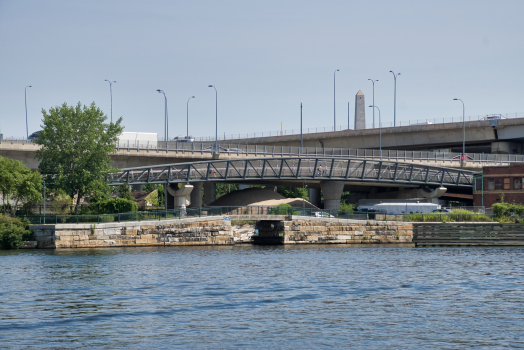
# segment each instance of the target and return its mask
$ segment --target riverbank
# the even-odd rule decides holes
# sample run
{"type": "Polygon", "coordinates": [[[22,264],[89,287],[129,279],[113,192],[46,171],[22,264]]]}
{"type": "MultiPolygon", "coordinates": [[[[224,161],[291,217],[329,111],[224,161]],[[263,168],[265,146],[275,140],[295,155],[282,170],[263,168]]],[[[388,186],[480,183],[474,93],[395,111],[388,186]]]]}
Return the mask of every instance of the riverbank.
{"type": "Polygon", "coordinates": [[[24,248],[56,249],[77,248],[121,247],[196,245],[233,245],[241,243],[268,244],[320,244],[329,243],[334,244],[399,243],[411,243],[413,234],[412,223],[396,222],[389,222],[279,215],[238,215],[236,216],[217,216],[131,222],[115,222],[95,224],[69,224],[31,225],[30,229],[34,232],[34,241],[25,242],[24,248]],[[237,226],[232,226],[231,221],[242,223],[237,226]]]}

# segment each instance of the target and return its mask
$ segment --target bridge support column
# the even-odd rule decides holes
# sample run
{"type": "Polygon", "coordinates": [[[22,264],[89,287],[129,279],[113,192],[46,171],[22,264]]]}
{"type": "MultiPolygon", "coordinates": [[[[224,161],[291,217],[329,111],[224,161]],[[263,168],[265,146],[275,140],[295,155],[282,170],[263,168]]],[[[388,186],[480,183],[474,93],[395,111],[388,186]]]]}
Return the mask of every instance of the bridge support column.
{"type": "Polygon", "coordinates": [[[312,188],[308,188],[308,192],[309,202],[314,205],[318,207],[320,206],[321,202],[321,194],[320,189],[312,188]]]}
{"type": "Polygon", "coordinates": [[[193,185],[193,189],[190,195],[190,206],[193,207],[202,207],[202,188],[204,183],[202,182],[193,182],[192,185],[193,185]]]}
{"type": "Polygon", "coordinates": [[[216,200],[216,183],[209,182],[205,182],[204,187],[204,205],[208,205],[216,200]]]}
{"type": "MultiPolygon", "coordinates": [[[[185,209],[186,207],[186,196],[187,196],[192,192],[193,188],[193,186],[189,184],[187,184],[180,187],[170,185],[167,189],[169,194],[174,197],[174,209],[185,209]]],[[[168,207],[169,209],[169,204],[168,207]]]]}
{"type": "Polygon", "coordinates": [[[344,186],[344,182],[340,181],[321,181],[320,183],[322,191],[324,198],[324,209],[334,209],[336,210],[340,208],[340,203],[343,190],[344,186]]]}

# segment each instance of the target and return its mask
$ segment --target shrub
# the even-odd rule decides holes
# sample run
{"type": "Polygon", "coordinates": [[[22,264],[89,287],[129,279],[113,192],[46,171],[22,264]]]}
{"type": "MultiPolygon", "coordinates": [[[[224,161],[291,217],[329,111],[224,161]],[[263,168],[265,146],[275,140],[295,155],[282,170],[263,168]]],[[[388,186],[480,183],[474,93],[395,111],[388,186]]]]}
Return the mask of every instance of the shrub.
{"type": "Polygon", "coordinates": [[[275,207],[271,208],[271,214],[274,215],[290,215],[293,213],[293,209],[295,209],[289,204],[283,203],[281,204],[280,204],[275,207]]]}
{"type": "Polygon", "coordinates": [[[30,240],[32,235],[31,231],[27,228],[27,224],[28,223],[16,218],[11,218],[0,214],[0,250],[5,249],[17,249],[22,247],[25,240],[30,240]]]}
{"type": "Polygon", "coordinates": [[[113,214],[129,212],[135,212],[138,210],[138,206],[136,202],[127,199],[121,198],[111,198],[109,199],[103,200],[97,203],[93,203],[91,206],[92,208],[92,212],[96,212],[100,214],[113,214]]]}

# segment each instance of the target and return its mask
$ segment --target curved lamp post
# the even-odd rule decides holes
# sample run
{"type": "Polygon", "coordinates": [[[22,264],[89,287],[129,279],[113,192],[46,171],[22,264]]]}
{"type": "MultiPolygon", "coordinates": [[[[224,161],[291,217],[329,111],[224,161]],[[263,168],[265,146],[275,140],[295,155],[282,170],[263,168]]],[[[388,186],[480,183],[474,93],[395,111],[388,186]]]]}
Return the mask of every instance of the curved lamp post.
{"type": "Polygon", "coordinates": [[[467,160],[465,158],[465,108],[464,103],[461,99],[455,98],[452,100],[458,100],[462,102],[463,106],[463,139],[462,156],[462,161],[463,161],[467,160]]]}
{"type": "Polygon", "coordinates": [[[111,124],[112,122],[112,83],[116,83],[116,81],[111,81],[106,79],[105,81],[107,81],[110,85],[110,91],[111,107],[111,124]]]}
{"type": "Polygon", "coordinates": [[[218,147],[218,138],[217,134],[218,126],[217,107],[217,90],[215,86],[214,85],[210,85],[207,87],[212,87],[215,89],[216,97],[216,125],[215,142],[215,152],[217,153],[219,152],[218,147]]]}
{"type": "Polygon", "coordinates": [[[27,88],[29,87],[33,87],[31,86],[26,86],[25,89],[25,104],[26,120],[26,141],[28,138],[28,127],[27,110],[27,97],[26,99],[27,92],[27,88]]]}
{"type": "MultiPolygon", "coordinates": [[[[367,79],[372,82],[373,86],[373,106],[375,105],[374,100],[374,86],[375,82],[379,82],[377,81],[379,80],[367,79]]],[[[373,129],[375,126],[375,113],[373,108],[373,129]]]]}
{"type": "Polygon", "coordinates": [[[167,102],[167,98],[163,90],[157,89],[156,91],[163,94],[165,99],[165,135],[165,140],[166,154],[168,151],[168,121],[167,102]]]}
{"type": "Polygon", "coordinates": [[[336,131],[336,72],[340,71],[337,68],[334,72],[334,127],[333,131],[336,131]]]}
{"type": "Polygon", "coordinates": [[[372,108],[377,108],[377,109],[379,112],[379,123],[378,121],[379,127],[379,147],[380,157],[382,158],[381,141],[381,122],[380,111],[379,107],[378,107],[374,105],[368,106],[372,108]]]}
{"type": "Polygon", "coordinates": [[[189,139],[188,122],[188,109],[189,101],[193,98],[195,98],[195,96],[191,96],[188,100],[187,102],[186,117],[186,139],[189,139]]]}
{"type": "Polygon", "coordinates": [[[401,75],[401,73],[396,74],[392,71],[388,71],[391,72],[393,74],[394,78],[394,126],[396,126],[396,80],[398,75],[401,75]]]}

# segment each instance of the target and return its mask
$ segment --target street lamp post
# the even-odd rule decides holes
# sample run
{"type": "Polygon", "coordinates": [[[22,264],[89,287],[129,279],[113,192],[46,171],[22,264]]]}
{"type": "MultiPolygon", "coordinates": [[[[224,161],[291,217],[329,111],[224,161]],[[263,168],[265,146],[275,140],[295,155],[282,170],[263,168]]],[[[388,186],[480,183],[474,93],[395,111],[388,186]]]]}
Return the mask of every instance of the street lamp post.
{"type": "Polygon", "coordinates": [[[333,131],[336,131],[336,72],[340,70],[338,69],[337,68],[334,72],[334,127],[333,131]]]}
{"type": "Polygon", "coordinates": [[[379,112],[379,144],[379,149],[380,157],[382,158],[381,140],[381,120],[380,111],[379,107],[375,106],[376,105],[372,105],[368,107],[378,108],[377,109],[379,112]]]}
{"type": "Polygon", "coordinates": [[[29,87],[33,87],[31,86],[26,86],[25,89],[25,104],[26,120],[26,139],[28,139],[28,127],[27,110],[27,96],[26,98],[27,92],[27,88],[29,87]]]}
{"type": "Polygon", "coordinates": [[[393,74],[394,78],[394,126],[396,126],[396,80],[398,75],[401,75],[401,73],[396,74],[392,71],[389,71],[393,74]]]}
{"type": "Polygon", "coordinates": [[[188,106],[190,99],[195,98],[195,96],[191,96],[188,100],[187,102],[186,117],[186,139],[189,139],[188,122],[188,106]]]}
{"type": "Polygon", "coordinates": [[[299,156],[301,155],[303,147],[303,130],[302,125],[303,127],[302,110],[302,102],[300,105],[300,136],[301,134],[300,141],[300,147],[299,156]]]}
{"type": "Polygon", "coordinates": [[[348,102],[348,131],[350,128],[350,102],[348,102]]]}
{"type": "Polygon", "coordinates": [[[168,119],[167,102],[167,98],[163,90],[157,89],[156,91],[163,94],[165,99],[165,135],[165,140],[166,154],[168,151],[168,119]]]}
{"type": "Polygon", "coordinates": [[[111,81],[106,79],[105,81],[107,81],[110,85],[110,91],[111,107],[111,124],[112,122],[112,83],[116,83],[116,81],[111,81]]]}
{"type": "Polygon", "coordinates": [[[462,156],[462,161],[463,161],[467,160],[465,158],[465,108],[464,103],[461,99],[455,98],[452,100],[458,100],[462,102],[463,106],[463,139],[462,156]]]}
{"type": "Polygon", "coordinates": [[[214,85],[210,85],[207,87],[212,87],[215,89],[216,97],[216,125],[215,142],[215,152],[217,153],[219,152],[218,147],[218,132],[217,134],[218,126],[217,108],[217,98],[218,100],[217,90],[215,86],[214,85]]]}
{"type": "MultiPolygon", "coordinates": [[[[374,86],[375,82],[379,82],[377,81],[379,80],[367,79],[372,82],[373,86],[373,106],[375,105],[374,100],[374,86]]],[[[373,108],[373,129],[375,126],[375,113],[373,108]]]]}

